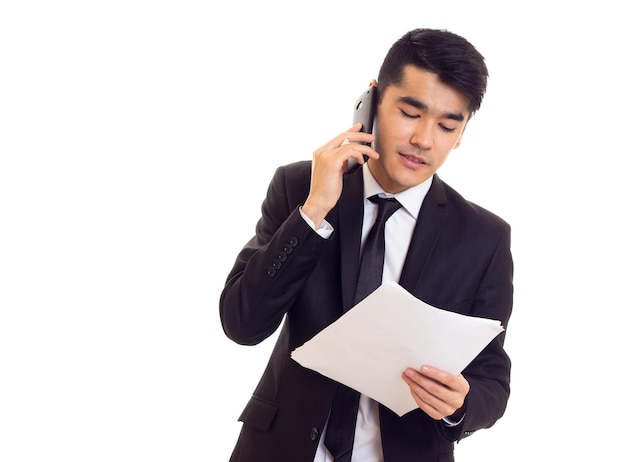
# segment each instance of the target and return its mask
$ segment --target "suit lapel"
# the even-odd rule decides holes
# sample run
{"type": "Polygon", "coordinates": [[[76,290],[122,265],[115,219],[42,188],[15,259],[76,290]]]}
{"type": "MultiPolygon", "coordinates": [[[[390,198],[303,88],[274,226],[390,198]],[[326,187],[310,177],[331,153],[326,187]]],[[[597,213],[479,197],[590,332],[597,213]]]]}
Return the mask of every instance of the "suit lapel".
{"type": "Polygon", "coordinates": [[[363,183],[362,170],[359,168],[354,172],[345,176],[342,194],[337,204],[338,214],[338,229],[341,259],[341,277],[344,313],[354,305],[354,299],[358,274],[361,235],[363,216],[363,183]]]}
{"type": "Polygon", "coordinates": [[[400,279],[400,285],[410,292],[413,293],[416,286],[423,271],[441,230],[448,212],[445,206],[446,200],[443,183],[436,174],[430,189],[425,198],[419,213],[412,239],[408,250],[407,255],[400,279]]]}

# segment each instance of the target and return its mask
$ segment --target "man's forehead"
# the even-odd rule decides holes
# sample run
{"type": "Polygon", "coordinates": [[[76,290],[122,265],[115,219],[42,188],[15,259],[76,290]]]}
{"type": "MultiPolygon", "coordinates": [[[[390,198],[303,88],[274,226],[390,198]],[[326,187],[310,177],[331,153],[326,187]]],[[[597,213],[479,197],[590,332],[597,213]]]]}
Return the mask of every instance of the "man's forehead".
{"type": "Polygon", "coordinates": [[[392,99],[394,103],[408,105],[424,111],[438,111],[445,117],[460,121],[468,119],[470,114],[469,107],[469,100],[460,90],[442,82],[437,74],[415,69],[419,72],[408,72],[401,82],[389,85],[385,90],[380,102],[387,98],[392,99]]]}

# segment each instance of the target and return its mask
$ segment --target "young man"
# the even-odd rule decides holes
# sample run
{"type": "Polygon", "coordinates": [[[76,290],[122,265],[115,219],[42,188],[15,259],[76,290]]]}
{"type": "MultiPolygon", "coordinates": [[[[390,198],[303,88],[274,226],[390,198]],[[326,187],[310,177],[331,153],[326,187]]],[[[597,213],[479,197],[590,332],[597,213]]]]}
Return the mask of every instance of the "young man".
{"type": "Polygon", "coordinates": [[[396,281],[416,297],[439,308],[468,315],[496,319],[506,328],[512,310],[513,266],[510,250],[510,227],[501,218],[465,200],[435,174],[453,148],[458,147],[469,119],[480,106],[489,76],[482,55],[463,38],[444,30],[418,29],[407,33],[390,48],[377,77],[378,99],[374,134],[361,133],[359,124],[338,135],[314,152],[313,159],[278,168],[268,189],[254,237],[243,247],[226,281],[220,301],[220,314],[226,336],[241,344],[257,344],[272,334],[285,320],[264,375],[240,418],[244,425],[230,461],[242,462],[423,461],[453,461],[454,442],[493,424],[503,415],[509,395],[510,361],[503,348],[504,332],[498,336],[458,376],[429,366],[414,370],[409,363],[401,376],[419,408],[401,417],[366,396],[359,397],[355,431],[350,423],[350,450],[341,456],[330,442],[340,433],[329,420],[340,413],[339,397],[345,387],[293,361],[289,354],[353,307],[362,245],[372,227],[379,207],[369,196],[394,197],[402,206],[386,221],[383,279],[396,281]],[[346,173],[347,160],[355,159],[360,166],[346,173]]]}

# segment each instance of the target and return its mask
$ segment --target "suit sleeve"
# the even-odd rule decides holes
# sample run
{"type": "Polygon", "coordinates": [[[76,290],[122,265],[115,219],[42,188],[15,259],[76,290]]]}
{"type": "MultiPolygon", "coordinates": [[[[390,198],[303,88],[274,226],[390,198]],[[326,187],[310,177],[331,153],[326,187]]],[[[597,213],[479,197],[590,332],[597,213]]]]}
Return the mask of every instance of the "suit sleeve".
{"type": "MultiPolygon", "coordinates": [[[[511,361],[504,349],[505,330],[494,339],[467,367],[463,372],[470,385],[470,391],[465,401],[466,410],[464,420],[456,427],[447,427],[441,422],[441,429],[446,439],[459,441],[479,429],[491,427],[504,413],[510,393],[510,379],[511,361]]],[[[472,307],[472,315],[499,320],[506,329],[511,315],[513,302],[513,264],[510,249],[510,227],[505,223],[487,269],[484,274],[472,307]]]]}
{"type": "Polygon", "coordinates": [[[279,167],[273,177],[262,205],[261,216],[257,224],[255,234],[239,253],[229,274],[220,298],[220,317],[224,331],[228,337],[237,343],[251,345],[259,343],[275,332],[292,305],[307,276],[316,266],[327,240],[319,236],[305,221],[298,211],[308,192],[308,178],[306,172],[310,172],[310,164],[303,163],[293,168],[279,167]]]}

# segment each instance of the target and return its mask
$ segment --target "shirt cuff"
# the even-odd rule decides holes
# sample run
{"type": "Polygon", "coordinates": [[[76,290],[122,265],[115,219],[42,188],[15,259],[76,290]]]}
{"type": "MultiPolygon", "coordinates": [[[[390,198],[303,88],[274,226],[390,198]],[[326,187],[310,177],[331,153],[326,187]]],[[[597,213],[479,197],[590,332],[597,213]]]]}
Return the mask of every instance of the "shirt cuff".
{"type": "Polygon", "coordinates": [[[442,419],[444,423],[447,427],[454,427],[458,425],[464,420],[465,414],[457,421],[453,421],[446,417],[445,417],[442,419]]]}
{"type": "Polygon", "coordinates": [[[299,210],[302,217],[311,228],[319,235],[325,239],[328,239],[331,235],[335,229],[324,219],[319,229],[315,229],[315,225],[313,221],[307,216],[302,211],[302,207],[300,207],[299,210]]]}

